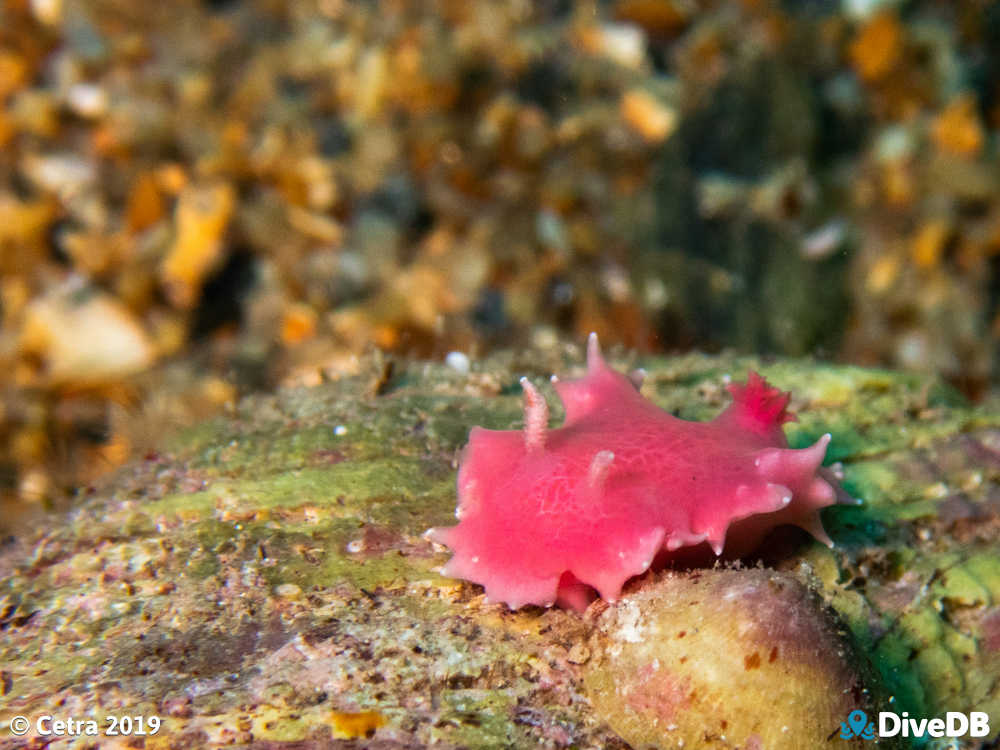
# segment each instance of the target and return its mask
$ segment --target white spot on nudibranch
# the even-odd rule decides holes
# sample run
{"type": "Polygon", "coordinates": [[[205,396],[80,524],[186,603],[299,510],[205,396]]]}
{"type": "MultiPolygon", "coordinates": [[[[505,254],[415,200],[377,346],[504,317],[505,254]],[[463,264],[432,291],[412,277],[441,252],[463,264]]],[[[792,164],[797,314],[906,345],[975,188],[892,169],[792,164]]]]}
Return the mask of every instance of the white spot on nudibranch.
{"type": "Polygon", "coordinates": [[[609,450],[603,450],[596,453],[591,462],[588,472],[588,485],[596,489],[602,487],[607,478],[611,466],[614,460],[615,456],[613,452],[609,450]]]}

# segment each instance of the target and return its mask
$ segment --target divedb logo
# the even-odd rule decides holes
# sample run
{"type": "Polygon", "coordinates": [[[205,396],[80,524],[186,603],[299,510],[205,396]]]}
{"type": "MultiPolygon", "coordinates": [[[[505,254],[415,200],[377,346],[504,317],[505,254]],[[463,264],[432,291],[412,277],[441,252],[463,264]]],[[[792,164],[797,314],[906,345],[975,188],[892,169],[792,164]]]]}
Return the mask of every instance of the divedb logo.
{"type": "Polygon", "coordinates": [[[876,736],[885,738],[900,736],[904,737],[959,738],[967,736],[975,738],[985,737],[990,733],[989,718],[987,712],[947,712],[944,718],[922,719],[909,718],[909,713],[879,712],[877,725],[861,710],[853,710],[841,724],[840,736],[844,739],[860,738],[866,740],[873,740],[876,736]]]}

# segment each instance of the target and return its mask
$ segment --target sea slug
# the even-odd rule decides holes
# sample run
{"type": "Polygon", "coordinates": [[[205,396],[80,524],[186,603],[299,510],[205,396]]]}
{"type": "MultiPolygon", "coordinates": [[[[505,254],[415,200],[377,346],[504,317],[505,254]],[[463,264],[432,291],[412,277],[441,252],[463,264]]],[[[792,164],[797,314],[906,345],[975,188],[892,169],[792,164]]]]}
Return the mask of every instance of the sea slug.
{"type": "Polygon", "coordinates": [[[655,558],[706,543],[716,555],[739,556],[752,551],[772,528],[786,523],[801,526],[826,545],[832,544],[821,523],[818,510],[835,502],[836,492],[829,475],[820,472],[830,434],[805,449],[789,449],[781,425],[796,418],[787,411],[788,397],[752,371],[745,385],[729,385],[733,401],[716,419],[704,423],[682,420],[665,412],[640,395],[641,374],[628,377],[610,368],[601,355],[595,333],[588,341],[586,376],[570,381],[551,380],[566,410],[562,428],[548,429],[548,403],[526,377],[521,379],[525,404],[524,431],[471,430],[458,473],[457,527],[429,529],[428,537],[454,551],[443,573],[482,584],[489,600],[505,602],[512,610],[527,604],[550,606],[557,602],[579,609],[591,601],[593,588],[609,602],[617,599],[626,580],[649,569],[655,558]]]}

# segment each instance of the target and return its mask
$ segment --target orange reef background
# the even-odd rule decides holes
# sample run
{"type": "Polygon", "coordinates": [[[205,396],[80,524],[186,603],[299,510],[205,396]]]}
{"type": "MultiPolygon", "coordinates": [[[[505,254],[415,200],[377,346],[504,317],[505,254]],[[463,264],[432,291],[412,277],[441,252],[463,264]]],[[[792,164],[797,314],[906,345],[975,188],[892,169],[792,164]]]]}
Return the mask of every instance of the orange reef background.
{"type": "Polygon", "coordinates": [[[139,3],[122,0],[0,0],[0,498],[0,514],[58,501],[154,443],[163,429],[221,411],[243,393],[284,384],[307,384],[357,371],[359,357],[372,350],[452,360],[457,368],[494,348],[549,344],[597,330],[603,341],[649,351],[736,349],[937,372],[975,399],[996,390],[1000,259],[1000,5],[979,2],[619,0],[612,2],[271,0],[139,3]]]}

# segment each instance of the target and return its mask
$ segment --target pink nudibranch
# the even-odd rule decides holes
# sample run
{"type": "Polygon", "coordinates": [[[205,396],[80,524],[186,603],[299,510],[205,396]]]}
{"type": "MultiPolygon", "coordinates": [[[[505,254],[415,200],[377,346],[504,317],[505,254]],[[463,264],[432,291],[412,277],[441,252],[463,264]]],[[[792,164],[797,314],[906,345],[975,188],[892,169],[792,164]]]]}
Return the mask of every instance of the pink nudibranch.
{"type": "Polygon", "coordinates": [[[548,429],[548,406],[542,394],[524,377],[524,431],[500,431],[473,427],[458,472],[457,527],[429,529],[428,536],[454,551],[443,572],[484,585],[488,599],[505,602],[513,609],[527,604],[585,606],[591,586],[606,600],[616,601],[626,580],[647,570],[656,556],[707,543],[716,554],[738,557],[755,549],[769,530],[786,523],[801,526],[826,545],[833,545],[822,526],[819,511],[837,500],[832,480],[820,470],[831,435],[827,434],[805,449],[790,449],[781,426],[795,417],[787,412],[788,397],[752,371],[745,385],[728,385],[734,402],[709,423],[679,420],[640,395],[641,373],[628,377],[608,367],[601,354],[595,333],[588,340],[586,376],[572,381],[551,380],[565,408],[565,422],[561,428],[548,429]]]}

